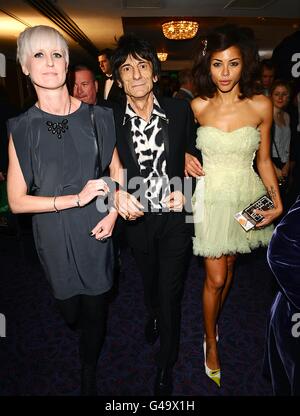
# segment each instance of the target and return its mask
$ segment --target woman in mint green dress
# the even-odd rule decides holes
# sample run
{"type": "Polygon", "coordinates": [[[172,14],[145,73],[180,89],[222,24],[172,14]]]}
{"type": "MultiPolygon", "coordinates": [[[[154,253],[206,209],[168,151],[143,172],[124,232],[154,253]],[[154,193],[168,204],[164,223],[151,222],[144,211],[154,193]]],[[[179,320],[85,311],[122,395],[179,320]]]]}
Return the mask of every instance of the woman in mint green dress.
{"type": "Polygon", "coordinates": [[[195,85],[200,95],[191,102],[194,115],[199,124],[196,146],[203,154],[203,176],[199,177],[193,200],[195,227],[195,237],[193,243],[194,254],[203,256],[206,275],[203,292],[203,309],[205,333],[204,338],[204,357],[206,374],[220,387],[221,373],[217,347],[218,336],[217,323],[223,303],[228,293],[232,278],[235,260],[238,253],[247,253],[261,245],[266,246],[270,239],[273,228],[270,224],[283,212],[276,178],[270,157],[270,129],[272,121],[272,105],[269,99],[258,93],[255,79],[258,57],[252,32],[247,28],[227,25],[213,30],[203,40],[194,67],[195,85]],[[258,211],[264,218],[253,230],[246,232],[234,218],[234,214],[240,211],[266,193],[272,198],[275,208],[268,211],[258,211]],[[253,161],[256,155],[258,176],[253,169],[253,161]]]}

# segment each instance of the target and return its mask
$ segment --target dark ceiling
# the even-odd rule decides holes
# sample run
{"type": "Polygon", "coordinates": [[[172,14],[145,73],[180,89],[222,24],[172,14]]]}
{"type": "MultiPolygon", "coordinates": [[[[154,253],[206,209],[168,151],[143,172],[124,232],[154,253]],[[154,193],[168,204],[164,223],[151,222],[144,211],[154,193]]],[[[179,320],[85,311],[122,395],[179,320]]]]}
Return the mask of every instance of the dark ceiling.
{"type": "Polygon", "coordinates": [[[40,24],[52,25],[61,31],[69,43],[71,62],[81,61],[98,66],[97,61],[98,51],[105,47],[114,47],[116,39],[124,33],[134,32],[142,38],[151,41],[158,51],[165,51],[169,53],[168,60],[162,65],[169,69],[180,68],[189,64],[197,47],[203,29],[220,25],[226,23],[235,23],[250,27],[254,30],[260,51],[262,55],[271,55],[273,49],[282,39],[300,29],[300,0],[120,0],[4,0],[0,0],[0,52],[5,53],[8,59],[15,59],[16,41],[17,36],[24,28],[40,24]],[[182,41],[172,41],[165,38],[162,32],[161,24],[168,20],[182,19],[188,18],[199,21],[199,31],[194,39],[182,41]]]}
{"type": "MultiPolygon", "coordinates": [[[[169,55],[167,60],[191,60],[197,48],[201,34],[205,29],[229,23],[252,27],[254,29],[260,50],[272,50],[276,45],[285,36],[280,34],[288,27],[292,27],[291,19],[273,18],[266,19],[250,17],[226,17],[184,17],[187,19],[199,22],[199,29],[197,35],[192,40],[170,40],[165,38],[162,32],[161,25],[166,21],[179,19],[170,17],[122,17],[124,33],[133,33],[153,43],[158,51],[167,51],[169,55]],[[273,33],[274,44],[270,45],[269,37],[265,37],[268,25],[273,33]]],[[[298,25],[296,18],[294,24],[298,25]]]]}

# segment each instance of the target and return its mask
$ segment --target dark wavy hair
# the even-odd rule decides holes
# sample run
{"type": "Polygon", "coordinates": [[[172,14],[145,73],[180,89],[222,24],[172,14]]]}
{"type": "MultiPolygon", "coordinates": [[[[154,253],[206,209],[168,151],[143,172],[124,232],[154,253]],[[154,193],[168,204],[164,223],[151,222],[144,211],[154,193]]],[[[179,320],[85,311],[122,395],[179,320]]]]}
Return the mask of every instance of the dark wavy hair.
{"type": "Polygon", "coordinates": [[[261,93],[261,89],[257,83],[257,79],[259,72],[259,57],[254,35],[252,29],[231,24],[227,24],[216,28],[209,31],[201,37],[200,46],[196,56],[193,68],[194,84],[196,88],[198,96],[204,99],[213,97],[217,89],[211,78],[210,74],[211,58],[213,53],[225,50],[233,46],[237,47],[240,51],[242,58],[242,71],[239,83],[241,93],[240,99],[253,97],[253,95],[261,93]]]}
{"type": "Polygon", "coordinates": [[[110,61],[111,58],[114,52],[113,49],[109,48],[107,48],[100,50],[99,54],[98,55],[98,56],[103,55],[105,55],[108,60],[110,61]]]}
{"type": "Polygon", "coordinates": [[[140,39],[133,34],[128,34],[120,37],[118,41],[117,46],[111,58],[111,60],[113,79],[121,81],[119,71],[120,66],[124,63],[129,55],[136,59],[140,57],[152,63],[154,76],[159,76],[160,70],[160,63],[157,57],[156,51],[154,47],[146,40],[140,39]]]}

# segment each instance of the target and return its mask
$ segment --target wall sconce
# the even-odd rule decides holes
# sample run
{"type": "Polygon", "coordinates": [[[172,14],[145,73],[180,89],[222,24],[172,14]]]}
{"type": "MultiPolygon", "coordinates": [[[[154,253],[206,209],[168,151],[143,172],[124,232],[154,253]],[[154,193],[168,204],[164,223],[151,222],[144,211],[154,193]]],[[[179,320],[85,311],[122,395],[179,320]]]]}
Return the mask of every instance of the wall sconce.
{"type": "Polygon", "coordinates": [[[160,61],[163,62],[167,60],[168,54],[167,52],[157,52],[157,56],[160,61]]]}

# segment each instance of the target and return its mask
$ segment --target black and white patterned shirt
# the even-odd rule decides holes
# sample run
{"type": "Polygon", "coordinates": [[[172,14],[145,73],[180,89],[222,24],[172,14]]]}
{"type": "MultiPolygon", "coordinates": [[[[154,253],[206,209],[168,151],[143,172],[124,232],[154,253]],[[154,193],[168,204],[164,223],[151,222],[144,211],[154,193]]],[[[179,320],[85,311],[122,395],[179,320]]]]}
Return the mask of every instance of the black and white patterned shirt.
{"type": "Polygon", "coordinates": [[[150,211],[158,211],[167,209],[163,203],[164,198],[170,193],[169,178],[167,173],[165,148],[164,144],[161,120],[167,120],[166,115],[154,96],[153,110],[149,122],[139,117],[128,103],[126,108],[123,125],[130,121],[131,125],[131,135],[141,174],[145,188],[145,196],[150,211]]]}

